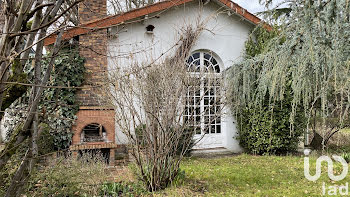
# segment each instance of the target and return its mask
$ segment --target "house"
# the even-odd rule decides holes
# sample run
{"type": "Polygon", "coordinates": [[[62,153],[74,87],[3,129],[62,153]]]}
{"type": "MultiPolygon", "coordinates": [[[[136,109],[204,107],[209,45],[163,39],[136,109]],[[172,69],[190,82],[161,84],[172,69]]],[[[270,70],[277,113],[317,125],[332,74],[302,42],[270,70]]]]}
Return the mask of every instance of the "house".
{"type": "MultiPolygon", "coordinates": [[[[63,39],[75,39],[79,41],[80,55],[86,58],[85,66],[88,70],[85,85],[97,84],[102,81],[101,73],[113,68],[118,64],[123,65],[131,64],[135,60],[142,61],[144,57],[158,57],[176,42],[177,32],[182,26],[195,24],[198,19],[207,20],[206,27],[209,31],[203,31],[192,50],[192,54],[187,61],[197,61],[201,67],[204,61],[208,61],[218,74],[224,74],[225,70],[241,59],[244,48],[244,44],[253,28],[262,21],[246,10],[230,0],[179,0],[165,1],[127,12],[111,16],[107,16],[106,0],[89,0],[79,6],[79,14],[81,26],[67,31],[64,35],[63,39]],[[117,62],[111,57],[118,57],[117,62]]],[[[99,149],[109,158],[110,164],[114,164],[116,152],[121,145],[128,143],[124,135],[115,125],[115,111],[100,104],[93,89],[86,88],[78,92],[78,96],[81,106],[77,116],[76,124],[73,128],[74,132],[71,149],[76,152],[88,149],[99,149]]],[[[194,148],[199,149],[210,149],[223,148],[235,152],[242,151],[236,138],[237,130],[234,119],[228,108],[224,108],[220,118],[208,127],[212,128],[194,148]]],[[[45,39],[46,46],[54,43],[56,35],[45,39]]],[[[267,24],[265,28],[271,28],[267,24]]]]}

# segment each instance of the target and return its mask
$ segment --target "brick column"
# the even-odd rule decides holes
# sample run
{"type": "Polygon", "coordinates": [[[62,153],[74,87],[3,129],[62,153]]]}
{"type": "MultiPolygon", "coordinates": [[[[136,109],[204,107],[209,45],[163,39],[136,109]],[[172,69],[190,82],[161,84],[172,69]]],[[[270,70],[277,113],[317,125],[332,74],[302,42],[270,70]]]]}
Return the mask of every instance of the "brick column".
{"type": "Polygon", "coordinates": [[[78,158],[78,151],[72,151],[72,157],[76,159],[78,158]]]}
{"type": "MultiPolygon", "coordinates": [[[[95,30],[91,31],[87,34],[79,35],[79,47],[80,55],[85,58],[85,63],[86,73],[85,80],[83,86],[95,86],[103,82],[104,76],[107,69],[107,32],[106,28],[101,30],[95,30]]],[[[106,0],[86,0],[79,4],[79,19],[82,24],[106,17],[107,10],[106,9],[106,0]]],[[[86,89],[78,91],[77,95],[80,102],[82,106],[101,106],[101,104],[98,100],[99,88],[92,89],[86,89]]]]}
{"type": "Polygon", "coordinates": [[[109,165],[110,166],[115,166],[115,149],[111,148],[110,150],[109,165]]]}
{"type": "MultiPolygon", "coordinates": [[[[107,67],[107,29],[98,29],[90,31],[88,34],[79,35],[79,50],[80,56],[84,57],[85,61],[84,65],[86,69],[85,79],[82,86],[87,88],[77,91],[77,98],[80,104],[80,108],[77,114],[77,119],[75,124],[72,128],[74,132],[71,148],[78,147],[81,149],[97,149],[112,144],[110,150],[110,165],[114,165],[115,156],[114,155],[115,129],[115,122],[114,118],[115,114],[114,110],[106,107],[98,101],[101,94],[98,87],[94,88],[88,88],[89,87],[98,85],[104,82],[105,74],[107,67]],[[107,141],[101,142],[93,142],[81,143],[81,133],[84,127],[92,123],[96,123],[101,125],[105,128],[107,135],[107,141]]],[[[103,18],[107,16],[106,3],[107,0],[86,0],[79,4],[79,10],[78,8],[80,24],[83,24],[103,18]]]]}

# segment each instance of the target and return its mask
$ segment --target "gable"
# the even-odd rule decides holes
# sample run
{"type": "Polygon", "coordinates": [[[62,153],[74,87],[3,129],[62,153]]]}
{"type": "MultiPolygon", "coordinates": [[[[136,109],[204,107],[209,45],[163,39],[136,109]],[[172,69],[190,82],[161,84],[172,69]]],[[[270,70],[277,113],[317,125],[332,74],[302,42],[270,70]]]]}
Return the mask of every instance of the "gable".
{"type": "MultiPolygon", "coordinates": [[[[66,31],[62,38],[65,39],[69,39],[79,35],[85,34],[95,30],[101,29],[108,28],[112,26],[131,21],[131,20],[135,20],[139,17],[158,12],[163,11],[167,11],[167,9],[176,7],[180,5],[184,5],[191,2],[197,0],[181,0],[173,1],[164,1],[157,3],[141,8],[130,11],[125,13],[107,17],[94,21],[89,22],[73,28],[66,31]]],[[[260,19],[235,3],[229,0],[211,0],[214,2],[230,10],[235,14],[243,18],[251,23],[256,25],[262,22],[260,19]]],[[[52,35],[45,39],[45,45],[49,45],[54,43],[57,35],[52,35]]],[[[264,27],[270,30],[271,28],[268,24],[264,23],[264,27]]]]}
{"type": "Polygon", "coordinates": [[[110,37],[108,43],[108,50],[112,58],[109,58],[109,66],[129,65],[133,62],[149,63],[155,59],[161,58],[170,55],[181,35],[181,31],[189,25],[196,27],[199,21],[205,21],[205,28],[200,35],[195,45],[193,46],[192,51],[209,51],[215,54],[222,61],[221,65],[224,69],[229,67],[235,62],[239,60],[244,49],[244,44],[247,39],[250,32],[254,27],[254,25],[238,16],[227,11],[229,10],[214,2],[210,2],[204,6],[197,1],[191,1],[193,2],[178,6],[169,9],[165,12],[158,12],[150,14],[146,18],[137,22],[121,24],[110,29],[110,37]],[[146,26],[151,25],[155,27],[152,34],[147,33],[146,26]]]}

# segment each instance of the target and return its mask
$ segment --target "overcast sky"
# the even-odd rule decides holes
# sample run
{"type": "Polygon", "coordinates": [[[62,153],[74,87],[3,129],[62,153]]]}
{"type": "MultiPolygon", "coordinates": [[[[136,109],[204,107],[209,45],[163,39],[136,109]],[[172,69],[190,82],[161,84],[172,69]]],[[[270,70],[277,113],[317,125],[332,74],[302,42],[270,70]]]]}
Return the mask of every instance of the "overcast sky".
{"type": "MultiPolygon", "coordinates": [[[[237,3],[237,4],[246,9],[250,12],[254,14],[256,14],[258,12],[264,11],[265,9],[264,5],[261,5],[259,2],[259,0],[233,0],[233,2],[237,3]]],[[[275,1],[274,5],[277,5],[277,3],[283,1],[281,0],[275,0],[274,3],[275,1]]]]}

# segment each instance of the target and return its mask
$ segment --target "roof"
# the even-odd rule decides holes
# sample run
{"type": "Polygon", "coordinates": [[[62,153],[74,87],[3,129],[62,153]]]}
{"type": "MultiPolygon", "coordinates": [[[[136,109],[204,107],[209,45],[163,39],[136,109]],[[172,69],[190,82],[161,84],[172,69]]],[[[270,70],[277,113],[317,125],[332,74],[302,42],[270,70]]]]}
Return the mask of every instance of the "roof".
{"type": "MultiPolygon", "coordinates": [[[[76,27],[70,29],[65,32],[62,38],[65,39],[69,39],[79,35],[85,34],[98,29],[102,29],[110,27],[116,25],[121,24],[127,21],[143,16],[154,13],[164,10],[187,3],[191,2],[196,0],[167,0],[147,6],[129,11],[121,14],[110,16],[86,23],[76,27]]],[[[229,0],[216,0],[220,3],[224,5],[238,15],[242,17],[248,21],[256,25],[261,24],[262,20],[237,4],[229,0]]],[[[44,44],[46,45],[50,45],[54,43],[56,39],[57,35],[52,35],[45,39],[44,44]]],[[[269,30],[273,29],[268,24],[264,23],[264,27],[269,30]]]]}

